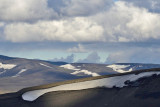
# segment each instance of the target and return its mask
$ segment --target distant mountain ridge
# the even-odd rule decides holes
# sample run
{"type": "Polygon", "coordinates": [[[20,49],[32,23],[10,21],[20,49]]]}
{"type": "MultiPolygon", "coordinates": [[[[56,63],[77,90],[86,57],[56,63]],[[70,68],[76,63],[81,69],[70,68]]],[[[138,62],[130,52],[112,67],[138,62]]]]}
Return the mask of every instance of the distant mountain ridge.
{"type": "Polygon", "coordinates": [[[110,65],[106,64],[102,64],[76,63],[70,63],[72,64],[65,62],[56,62],[41,60],[33,59],[19,58],[15,57],[11,57],[0,55],[0,93],[3,93],[17,91],[23,88],[40,85],[57,82],[61,81],[77,79],[82,78],[97,76],[109,75],[113,74],[131,72],[135,70],[145,69],[154,68],[160,68],[160,64],[134,64],[130,63],[112,64],[110,65]]]}

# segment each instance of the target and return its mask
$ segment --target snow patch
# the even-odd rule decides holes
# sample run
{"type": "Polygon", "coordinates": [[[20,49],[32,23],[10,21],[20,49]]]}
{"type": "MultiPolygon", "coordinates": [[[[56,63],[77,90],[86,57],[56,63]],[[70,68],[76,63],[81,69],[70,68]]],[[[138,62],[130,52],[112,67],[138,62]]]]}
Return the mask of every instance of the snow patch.
{"type": "Polygon", "coordinates": [[[90,75],[94,77],[97,76],[101,76],[99,74],[90,72],[91,71],[85,70],[79,70],[81,71],[76,71],[72,73],[71,74],[75,75],[79,73],[83,73],[87,75],[90,75]]]}
{"type": "Polygon", "coordinates": [[[27,71],[27,69],[23,69],[14,76],[11,77],[16,77],[20,76],[20,74],[26,71],[27,71]]]}
{"type": "Polygon", "coordinates": [[[131,65],[118,65],[115,64],[106,66],[106,67],[112,68],[113,70],[118,72],[121,73],[131,72],[133,69],[131,67],[128,71],[122,70],[125,68],[129,67],[131,65]]]}
{"type": "Polygon", "coordinates": [[[0,75],[6,72],[6,70],[2,71],[4,72],[0,72],[0,75]]]}
{"type": "Polygon", "coordinates": [[[0,63],[0,68],[2,68],[6,70],[7,69],[12,69],[17,66],[14,64],[4,64],[0,63]]]}
{"type": "Polygon", "coordinates": [[[78,69],[74,66],[70,64],[65,64],[67,65],[63,65],[59,66],[62,67],[66,69],[75,70],[81,70],[79,69],[78,69]]]}
{"type": "Polygon", "coordinates": [[[68,84],[60,85],[55,87],[44,89],[35,90],[26,92],[23,94],[22,95],[23,100],[28,101],[33,101],[37,99],[39,97],[46,93],[55,91],[72,90],[79,90],[92,88],[101,87],[112,88],[114,86],[122,88],[122,87],[127,86],[125,83],[125,81],[129,80],[130,82],[135,81],[139,79],[139,78],[153,76],[151,75],[155,74],[159,75],[160,73],[160,72],[144,72],[136,75],[134,74],[122,75],[124,76],[118,76],[106,78],[94,80],[81,82],[68,84]]]}
{"type": "MultiPolygon", "coordinates": [[[[74,66],[70,64],[66,64],[66,65],[59,66],[64,68],[67,69],[73,70],[76,71],[70,74],[75,75],[79,73],[83,73],[87,75],[90,75],[94,77],[95,76],[101,76],[99,74],[95,73],[92,72],[87,70],[83,70],[79,69],[74,66]]],[[[78,66],[76,67],[80,67],[82,66],[78,66]]]]}
{"type": "Polygon", "coordinates": [[[48,68],[54,68],[52,67],[51,67],[42,63],[39,63],[39,64],[48,68]]]}

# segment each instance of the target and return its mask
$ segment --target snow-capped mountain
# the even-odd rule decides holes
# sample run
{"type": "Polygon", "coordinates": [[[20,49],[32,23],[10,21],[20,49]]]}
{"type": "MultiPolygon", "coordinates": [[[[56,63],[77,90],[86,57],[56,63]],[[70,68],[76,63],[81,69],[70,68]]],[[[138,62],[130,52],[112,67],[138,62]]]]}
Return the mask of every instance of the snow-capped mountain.
{"type": "Polygon", "coordinates": [[[147,69],[156,68],[160,68],[160,64],[148,64],[134,63],[119,63],[115,64],[107,65],[106,67],[110,68],[115,71],[119,73],[124,73],[138,70],[147,69]]]}
{"type": "Polygon", "coordinates": [[[53,62],[38,60],[27,59],[21,58],[15,58],[3,56],[0,56],[0,93],[4,93],[13,91],[17,91],[23,88],[32,86],[45,84],[54,82],[68,80],[73,79],[80,78],[80,77],[73,75],[69,74],[73,71],[59,67],[61,64],[65,64],[67,63],[59,62],[53,62]]]}

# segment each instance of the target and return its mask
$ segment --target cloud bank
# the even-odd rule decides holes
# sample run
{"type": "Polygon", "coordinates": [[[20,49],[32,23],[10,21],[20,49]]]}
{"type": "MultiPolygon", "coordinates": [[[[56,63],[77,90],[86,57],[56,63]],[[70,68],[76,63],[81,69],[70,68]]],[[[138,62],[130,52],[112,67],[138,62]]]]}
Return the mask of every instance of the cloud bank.
{"type": "MultiPolygon", "coordinates": [[[[58,50],[65,52],[75,53],[94,52],[84,59],[80,59],[79,62],[100,63],[100,57],[98,52],[105,52],[108,54],[110,54],[105,63],[126,62],[155,62],[160,63],[157,59],[158,59],[160,51],[157,47],[159,47],[160,37],[160,6],[159,8],[160,1],[156,0],[120,0],[116,1],[112,0],[11,0],[13,1],[5,0],[0,0],[0,45],[1,45],[0,49],[7,50],[2,47],[21,47],[25,50],[26,49],[24,45],[28,45],[32,48],[28,51],[36,47],[30,45],[36,43],[42,44],[35,49],[40,49],[44,48],[57,51],[58,50]],[[140,54],[146,51],[143,55],[140,54]],[[125,48],[123,46],[125,42],[125,48]],[[119,46],[115,46],[118,44],[119,46]],[[144,47],[140,46],[143,45],[144,47]]],[[[65,58],[64,57],[55,59],[55,61],[59,61],[74,62],[74,54],[65,58]]]]}
{"type": "Polygon", "coordinates": [[[100,57],[97,52],[92,52],[92,53],[88,55],[85,59],[81,59],[76,62],[80,63],[100,63],[100,57]]]}
{"type": "Polygon", "coordinates": [[[159,63],[160,52],[160,48],[136,48],[134,49],[129,49],[126,51],[121,51],[115,52],[110,54],[108,58],[107,58],[105,63],[131,63],[129,62],[136,63],[159,63]]]}
{"type": "Polygon", "coordinates": [[[69,48],[67,51],[69,52],[76,53],[83,53],[88,51],[84,48],[84,46],[80,44],[79,45],[78,43],[78,47],[69,48]]]}
{"type": "Polygon", "coordinates": [[[56,58],[51,61],[56,61],[54,62],[58,61],[61,61],[71,63],[75,62],[74,61],[74,56],[75,58],[74,54],[67,56],[66,58],[62,57],[60,59],[56,58]]]}
{"type": "Polygon", "coordinates": [[[15,22],[24,21],[34,21],[42,19],[47,19],[54,18],[58,17],[57,13],[52,9],[47,6],[48,5],[47,0],[11,0],[13,1],[7,0],[1,0],[0,3],[0,20],[3,21],[17,21],[15,22]]]}
{"type": "MultiPolygon", "coordinates": [[[[160,39],[160,14],[158,13],[153,13],[144,8],[136,7],[130,3],[119,1],[118,1],[110,8],[96,13],[96,14],[89,16],[82,16],[77,17],[65,18],[58,20],[41,20],[35,23],[19,22],[11,23],[6,25],[4,29],[4,32],[6,40],[13,42],[30,42],[37,41],[35,42],[49,41],[72,42],[96,42],[100,41],[108,43],[111,42],[138,42],[147,41],[151,39],[160,39]]],[[[48,16],[43,11],[42,11],[44,16],[48,16]]],[[[75,10],[73,9],[72,8],[72,3],[70,4],[67,5],[71,5],[71,10],[75,10]]],[[[28,15],[31,13],[26,13],[27,15],[31,16],[33,15],[28,15]]],[[[25,15],[19,15],[26,18],[25,15]]],[[[36,17],[40,15],[35,14],[36,17]]],[[[101,0],[100,4],[103,3],[101,0]]],[[[98,5],[99,5],[98,3],[94,3],[98,5]]],[[[79,12],[83,12],[82,10],[79,12]]],[[[36,13],[38,14],[38,12],[34,12],[36,13]]],[[[76,3],[78,2],[77,0],[76,3]]],[[[66,7],[67,8],[70,6],[66,7]]],[[[26,12],[21,12],[24,13],[26,12]]],[[[20,20],[22,19],[17,19],[20,20]]]]}

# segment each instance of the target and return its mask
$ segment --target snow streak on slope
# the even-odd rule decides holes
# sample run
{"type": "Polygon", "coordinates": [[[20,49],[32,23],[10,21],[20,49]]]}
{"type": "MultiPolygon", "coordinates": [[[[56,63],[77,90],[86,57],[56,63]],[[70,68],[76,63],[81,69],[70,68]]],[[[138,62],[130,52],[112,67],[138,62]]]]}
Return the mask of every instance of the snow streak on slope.
{"type": "Polygon", "coordinates": [[[97,76],[101,76],[99,74],[90,72],[91,71],[85,70],[79,70],[81,71],[76,71],[72,73],[71,74],[75,75],[79,73],[83,73],[87,75],[90,75],[94,77],[97,76]]]}
{"type": "Polygon", "coordinates": [[[105,78],[93,80],[81,82],[68,84],[60,85],[55,87],[44,89],[35,90],[26,92],[22,95],[23,100],[29,101],[33,101],[35,100],[42,95],[46,93],[55,91],[72,90],[79,90],[92,88],[101,87],[112,88],[114,86],[122,88],[122,87],[127,86],[125,83],[125,81],[129,80],[130,82],[135,81],[139,79],[139,78],[153,76],[151,75],[155,74],[159,75],[160,73],[160,72],[144,72],[136,75],[134,74],[130,74],[121,76],[117,76],[105,78]]]}
{"type": "Polygon", "coordinates": [[[81,70],[79,69],[78,69],[74,66],[70,64],[66,64],[66,65],[59,66],[64,68],[66,69],[75,70],[81,70]]]}
{"type": "Polygon", "coordinates": [[[0,72],[0,75],[6,72],[6,70],[2,71],[4,72],[0,72]]]}
{"type": "Polygon", "coordinates": [[[131,72],[132,70],[132,69],[131,67],[128,71],[122,70],[125,68],[130,67],[130,65],[117,65],[115,64],[111,65],[105,66],[111,68],[115,71],[116,71],[120,73],[131,72]]]}
{"type": "Polygon", "coordinates": [[[20,74],[26,71],[27,71],[27,69],[23,69],[14,76],[11,77],[16,77],[20,76],[20,74]]]}
{"type": "MultiPolygon", "coordinates": [[[[74,70],[76,71],[70,74],[75,75],[80,73],[83,73],[87,75],[90,75],[94,77],[95,76],[101,76],[99,74],[95,73],[92,72],[87,70],[83,70],[79,69],[74,66],[70,64],[66,64],[66,65],[59,66],[64,68],[67,69],[74,70]]],[[[77,66],[80,67],[82,66],[77,66]]]]}
{"type": "Polygon", "coordinates": [[[39,64],[48,68],[54,68],[47,65],[41,63],[39,64]]]}
{"type": "Polygon", "coordinates": [[[0,68],[2,68],[6,70],[7,69],[11,69],[17,66],[14,64],[4,64],[0,63],[0,68]]]}

